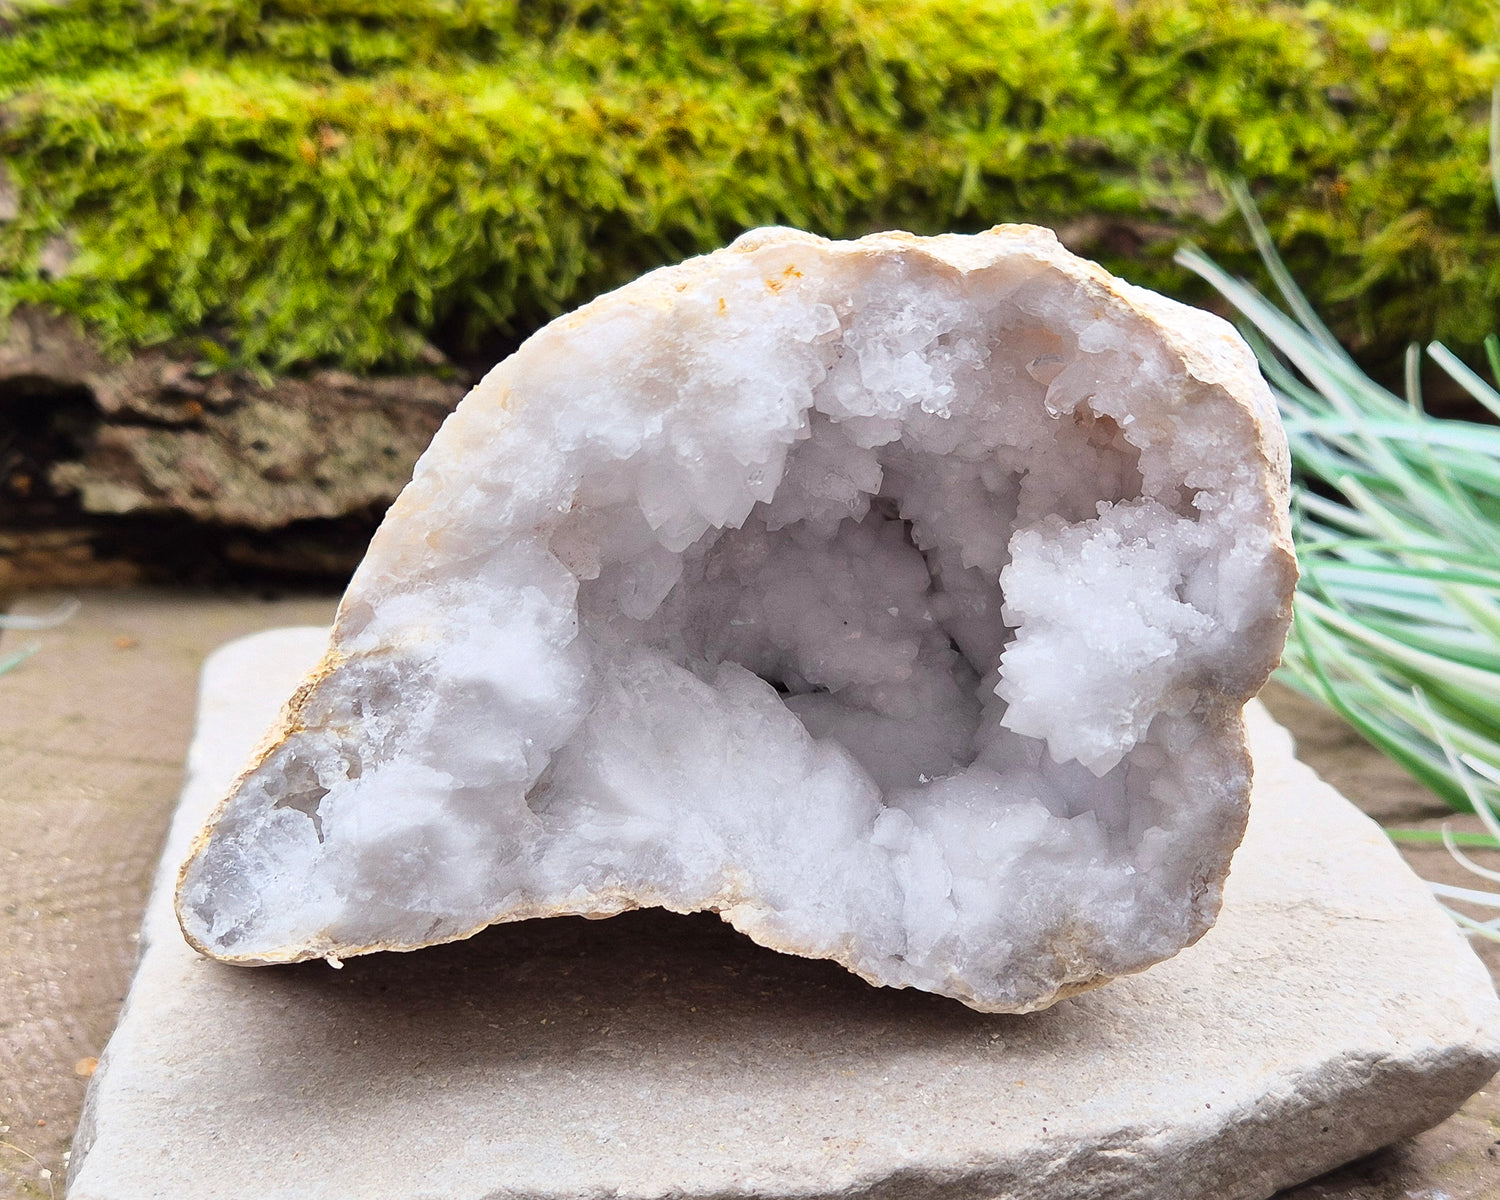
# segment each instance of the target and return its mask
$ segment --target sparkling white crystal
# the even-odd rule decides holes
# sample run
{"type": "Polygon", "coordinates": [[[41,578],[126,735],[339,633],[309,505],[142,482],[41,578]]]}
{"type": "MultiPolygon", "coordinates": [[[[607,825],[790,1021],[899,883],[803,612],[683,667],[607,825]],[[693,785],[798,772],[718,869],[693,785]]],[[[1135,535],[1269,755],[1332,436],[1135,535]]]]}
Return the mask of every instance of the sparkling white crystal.
{"type": "Polygon", "coordinates": [[[1284,640],[1294,571],[1285,522],[1286,447],[1249,352],[1223,322],[1121,283],[1066,253],[1045,230],[1005,227],[971,238],[882,235],[840,244],[785,230],[757,231],[717,254],[655,273],[550,325],[488,375],[442,429],[374,541],[344,600],[329,652],[208,827],[183,871],[177,908],[190,942],[225,961],[271,962],[452,941],[496,921],[560,913],[608,914],[643,905],[715,910],[762,943],[835,959],[874,982],[939,991],[986,1010],[1024,1011],[1171,955],[1207,929],[1245,819],[1249,777],[1238,708],[1261,684],[1284,640]]]}

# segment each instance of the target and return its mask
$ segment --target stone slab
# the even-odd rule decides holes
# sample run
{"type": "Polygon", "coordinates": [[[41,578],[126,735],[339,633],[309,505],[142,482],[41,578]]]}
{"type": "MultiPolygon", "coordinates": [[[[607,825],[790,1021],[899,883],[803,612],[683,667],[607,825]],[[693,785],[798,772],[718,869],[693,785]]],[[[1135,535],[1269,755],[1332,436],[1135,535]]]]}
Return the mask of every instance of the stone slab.
{"type": "Polygon", "coordinates": [[[1375,825],[1294,760],[1290,738],[1256,705],[1250,711],[1258,775],[1249,834],[1234,863],[1221,922],[1196,946],[1152,970],[1030,1016],[981,1015],[940,997],[870,988],[830,964],[773,955],[710,918],[643,912],[594,923],[569,919],[497,927],[467,942],[408,954],[246,971],[197,958],[179,938],[169,905],[172,873],[203,814],[323,642],[320,629],[271,631],[224,647],[206,665],[188,781],[143,928],[143,958],[119,1027],[94,1075],[72,1161],[73,1200],[273,1200],[324,1197],[797,1197],[1255,1200],[1444,1119],[1500,1065],[1500,1009],[1487,974],[1375,825]]]}
{"type": "Polygon", "coordinates": [[[54,612],[65,600],[81,600],[79,611],[62,625],[40,631],[0,630],[0,661],[34,644],[36,652],[0,677],[0,1200],[46,1200],[62,1193],[62,1181],[91,1065],[111,1034],[137,963],[137,937],[150,885],[183,781],[182,766],[192,733],[197,682],[206,656],[233,638],[272,627],[331,621],[338,597],[156,589],[27,595],[8,605],[0,563],[0,609],[31,617],[54,612]]]}

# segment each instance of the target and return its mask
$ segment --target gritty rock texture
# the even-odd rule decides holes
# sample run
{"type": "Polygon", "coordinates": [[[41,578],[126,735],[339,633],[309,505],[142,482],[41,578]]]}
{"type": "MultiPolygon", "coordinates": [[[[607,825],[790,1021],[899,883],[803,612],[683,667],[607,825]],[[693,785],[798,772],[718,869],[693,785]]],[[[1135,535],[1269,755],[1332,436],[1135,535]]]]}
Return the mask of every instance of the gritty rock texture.
{"type": "Polygon", "coordinates": [[[725,251],[651,274],[546,328],[487,376],[444,427],[383,526],[346,595],[328,654],[214,819],[184,870],[178,910],[190,941],[223,960],[262,963],[429,945],[531,915],[608,915],[641,905],[715,912],[766,946],[839,961],[870,981],[935,990],[987,1011],[1028,1011],[1174,954],[1211,924],[1249,791],[1238,710],[1263,682],[1283,645],[1294,573],[1286,514],[1286,453],[1271,398],[1244,343],[1219,319],[1125,284],[1064,250],[1050,231],[1013,225],[970,237],[882,234],[843,244],[784,229],[748,233],[725,251]]]}
{"type": "Polygon", "coordinates": [[[0,588],[87,584],[131,577],[124,564],[169,558],[152,544],[150,525],[180,539],[182,528],[215,530],[237,546],[228,556],[249,566],[340,576],[352,569],[376,520],[409,479],[413,463],[464,392],[463,383],[426,376],[360,378],[334,370],[266,383],[229,372],[204,378],[191,360],[153,349],[118,362],[106,356],[69,320],[31,308],[11,314],[0,337],[0,422],[8,431],[0,455],[0,588]],[[318,553],[300,551],[297,538],[257,539],[254,533],[350,520],[360,527],[328,529],[318,553]]]}
{"type": "Polygon", "coordinates": [[[986,1015],[921,992],[869,988],[832,965],[765,952],[711,918],[640,912],[605,922],[557,920],[506,925],[454,946],[354,960],[337,973],[316,962],[249,973],[196,957],[179,939],[170,905],[176,858],[276,706],[323,649],[321,629],[262,633],[221,650],[207,665],[189,779],[146,918],[143,959],[120,1025],[95,1074],[73,1158],[72,1200],[133,1200],[165,1195],[219,1200],[376,1195],[423,1197],[792,1197],[862,1195],[1011,1200],[1256,1200],[1443,1119],[1500,1064],[1500,1011],[1486,973],[1377,828],[1293,758],[1289,737],[1253,705],[1248,714],[1257,771],[1251,817],[1215,928],[1177,958],[1036,1015],[986,1015]]]}

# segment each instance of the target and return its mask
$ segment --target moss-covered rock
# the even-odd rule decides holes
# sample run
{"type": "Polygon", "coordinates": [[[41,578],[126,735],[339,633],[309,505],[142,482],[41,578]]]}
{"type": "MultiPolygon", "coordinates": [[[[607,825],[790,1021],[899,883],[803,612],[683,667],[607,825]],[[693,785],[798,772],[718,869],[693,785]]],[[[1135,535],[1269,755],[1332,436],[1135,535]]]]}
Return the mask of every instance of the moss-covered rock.
{"type": "Polygon", "coordinates": [[[169,342],[220,365],[407,367],[497,330],[524,330],[647,267],[720,245],[747,226],[782,222],[837,236],[883,226],[972,229],[1007,220],[1044,220],[1128,278],[1194,295],[1169,253],[1184,236],[1204,242],[1221,261],[1254,269],[1240,223],[1215,184],[1229,173],[1246,176],[1293,270],[1344,335],[1378,347],[1429,334],[1470,343],[1495,324],[1500,293],[1500,229],[1485,167],[1488,90],[1500,64],[1500,9],[1490,0],[1365,0],[1268,5],[1251,0],[561,0],[11,0],[0,0],[0,150],[10,179],[0,192],[0,304],[40,303],[80,316],[110,348],[169,342]]]}

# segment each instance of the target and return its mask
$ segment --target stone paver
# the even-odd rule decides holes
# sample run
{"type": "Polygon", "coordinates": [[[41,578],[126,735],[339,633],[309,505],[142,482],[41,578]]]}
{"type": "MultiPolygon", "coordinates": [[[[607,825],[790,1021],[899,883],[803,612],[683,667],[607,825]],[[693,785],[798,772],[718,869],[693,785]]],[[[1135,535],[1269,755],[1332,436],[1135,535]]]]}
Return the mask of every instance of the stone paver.
{"type": "MultiPolygon", "coordinates": [[[[60,1195],[63,1157],[74,1131],[89,1058],[97,1055],[112,1027],[136,957],[135,935],[153,862],[181,784],[180,765],[192,726],[198,668],[206,653],[224,641],[261,628],[329,620],[335,601],[326,597],[280,599],[139,591],[84,594],[85,608],[65,628],[37,634],[0,634],[0,657],[27,640],[43,648],[19,669],[0,677],[0,1144],[0,1198],[60,1195]],[[55,1173],[51,1181],[39,1177],[39,1166],[55,1173]]],[[[1437,1128],[1284,1195],[1286,1200],[1477,1200],[1500,1195],[1500,1080],[1437,1128]]],[[[1273,688],[1266,697],[1271,710],[1298,735],[1303,757],[1387,824],[1440,824],[1446,809],[1315,705],[1273,688]]],[[[1426,876],[1468,882],[1442,851],[1404,849],[1408,860],[1426,876]]],[[[19,601],[17,611],[42,611],[58,597],[37,595],[19,601]]],[[[1500,952],[1480,947],[1492,972],[1500,968],[1500,952]]]]}
{"type": "MultiPolygon", "coordinates": [[[[1500,1080],[1499,1076],[1444,1124],[1288,1193],[1279,1200],[1493,1200],[1500,1195],[1500,1080]]],[[[1477,832],[1483,828],[1476,817],[1454,815],[1445,804],[1367,744],[1331,711],[1299,694],[1273,683],[1261,697],[1274,715],[1296,733],[1299,757],[1383,824],[1395,828],[1439,828],[1446,823],[1455,830],[1477,832]]],[[[1489,887],[1462,869],[1441,846],[1401,846],[1402,854],[1421,878],[1470,887],[1489,887]]],[[[1471,943],[1496,980],[1500,982],[1500,943],[1478,939],[1471,943]]],[[[1474,852],[1472,856],[1485,867],[1500,869],[1500,853],[1474,852]]]]}
{"type": "Polygon", "coordinates": [[[143,929],[146,949],[123,1016],[92,1085],[74,1149],[72,1199],[341,1200],[351,1195],[474,1197],[780,1197],[899,1194],[938,1200],[1007,1196],[1011,1200],[1265,1200],[1276,1188],[1442,1120],[1500,1064],[1500,1003],[1483,968],[1377,828],[1291,756],[1291,739],[1257,707],[1250,715],[1258,782],[1217,926],[1173,960],[1030,1017],[983,1016],[936,996],[869,987],[829,964],[769,953],[709,922],[647,911],[592,925],[579,920],[523,922],[432,951],[250,972],[202,960],[182,942],[170,904],[176,861],[284,698],[322,651],[321,630],[276,630],[226,646],[207,665],[189,778],[143,929]]]}
{"type": "MultiPolygon", "coordinates": [[[[264,600],[250,596],[128,591],[83,593],[84,606],[65,626],[39,633],[0,633],[0,659],[31,641],[40,648],[20,666],[0,677],[0,1197],[60,1196],[64,1157],[73,1135],[89,1068],[112,1029],[134,968],[142,907],[181,780],[181,768],[192,726],[199,669],[206,654],[225,641],[268,626],[330,621],[335,601],[329,597],[264,600]]],[[[62,596],[34,595],[17,602],[13,612],[47,612],[62,596]]]]}

